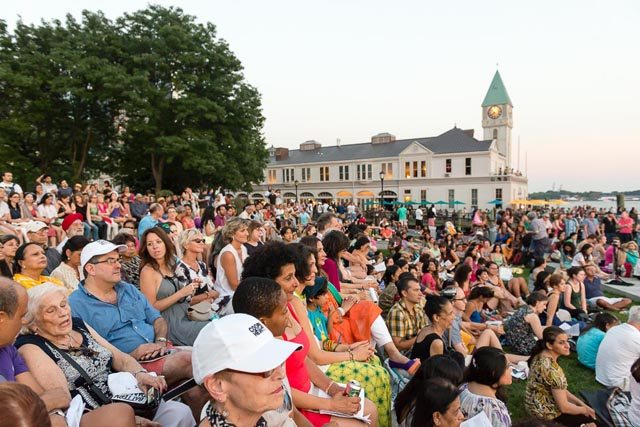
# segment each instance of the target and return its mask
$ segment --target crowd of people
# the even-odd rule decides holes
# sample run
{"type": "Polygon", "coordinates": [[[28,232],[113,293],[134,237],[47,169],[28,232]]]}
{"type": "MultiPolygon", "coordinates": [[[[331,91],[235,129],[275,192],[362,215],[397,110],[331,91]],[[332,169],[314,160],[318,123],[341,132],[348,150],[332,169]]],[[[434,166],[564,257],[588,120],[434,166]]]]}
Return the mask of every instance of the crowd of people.
{"type": "Polygon", "coordinates": [[[180,195],[160,197],[132,193],[126,186],[119,193],[111,185],[54,183],[50,175],[39,176],[32,193],[24,191],[6,171],[0,186],[0,379],[14,386],[0,385],[0,407],[38,426],[63,426],[73,409],[81,426],[327,426],[459,426],[462,421],[484,413],[493,427],[513,425],[506,403],[514,370],[527,376],[525,406],[532,425],[595,426],[595,411],[568,390],[568,380],[557,360],[577,350],[579,362],[595,371],[595,379],[604,386],[632,392],[622,416],[637,426],[640,410],[640,311],[629,299],[605,297],[602,282],[612,276],[638,276],[637,216],[635,212],[601,212],[582,208],[547,211],[499,210],[492,223],[480,209],[472,213],[472,228],[463,233],[450,224],[436,226],[436,208],[387,211],[371,224],[354,204],[284,202],[276,189],[257,202],[237,201],[222,191],[194,192],[188,188],[180,195]],[[145,395],[145,404],[137,406],[121,398],[125,382],[130,393],[145,395]],[[159,398],[192,378],[177,399],[159,398]],[[610,311],[629,311],[628,321],[620,325],[610,311]],[[518,274],[521,265],[532,267],[528,280],[518,274]],[[565,330],[572,326],[582,332],[577,340],[565,330]],[[416,215],[415,227],[409,227],[408,215],[416,215]]]}

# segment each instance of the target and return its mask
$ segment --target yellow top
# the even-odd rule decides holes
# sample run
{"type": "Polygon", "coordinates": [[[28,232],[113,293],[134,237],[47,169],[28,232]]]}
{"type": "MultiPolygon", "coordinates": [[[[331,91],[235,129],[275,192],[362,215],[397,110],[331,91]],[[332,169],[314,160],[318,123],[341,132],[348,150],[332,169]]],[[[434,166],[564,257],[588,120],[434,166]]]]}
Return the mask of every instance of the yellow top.
{"type": "Polygon", "coordinates": [[[34,287],[41,285],[45,283],[51,283],[59,286],[64,287],[63,282],[56,278],[42,275],[36,280],[32,278],[22,274],[17,274],[13,275],[13,279],[27,290],[34,287]]]}

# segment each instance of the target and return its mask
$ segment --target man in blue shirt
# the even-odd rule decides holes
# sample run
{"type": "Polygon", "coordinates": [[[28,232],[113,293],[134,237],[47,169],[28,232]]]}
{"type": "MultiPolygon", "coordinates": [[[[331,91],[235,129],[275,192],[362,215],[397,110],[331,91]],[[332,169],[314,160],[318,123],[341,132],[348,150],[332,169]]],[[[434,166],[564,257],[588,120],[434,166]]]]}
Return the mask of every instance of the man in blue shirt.
{"type": "MultiPolygon", "coordinates": [[[[82,318],[85,323],[94,329],[104,338],[120,350],[129,354],[141,363],[143,367],[165,377],[169,386],[192,377],[191,351],[183,351],[169,352],[167,346],[168,324],[139,290],[132,285],[121,281],[120,253],[126,249],[126,245],[116,245],[104,240],[97,240],[84,247],[81,254],[81,266],[85,279],[79,283],[78,289],[71,294],[69,298],[73,316],[82,318]],[[170,354],[157,360],[166,353],[170,354]]],[[[184,395],[185,401],[195,413],[198,413],[207,398],[201,389],[192,389],[184,395]]]]}
{"type": "Polygon", "coordinates": [[[601,279],[596,276],[597,272],[596,266],[592,264],[588,264],[584,268],[586,276],[584,280],[585,292],[586,298],[589,305],[594,308],[603,308],[606,310],[619,311],[631,305],[632,301],[627,298],[611,298],[604,296],[601,279]]]}
{"type": "Polygon", "coordinates": [[[144,232],[148,229],[152,228],[158,224],[164,213],[163,207],[158,203],[153,203],[149,208],[149,213],[142,218],[138,226],[138,238],[141,239],[144,232]]]}

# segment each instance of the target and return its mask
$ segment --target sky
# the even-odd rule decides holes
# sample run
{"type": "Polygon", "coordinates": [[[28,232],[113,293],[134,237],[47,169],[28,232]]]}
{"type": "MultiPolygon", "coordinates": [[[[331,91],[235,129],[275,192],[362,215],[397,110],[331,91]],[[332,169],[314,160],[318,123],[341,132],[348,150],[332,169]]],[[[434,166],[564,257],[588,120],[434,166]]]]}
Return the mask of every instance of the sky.
{"type": "MultiPolygon", "coordinates": [[[[390,132],[400,139],[436,136],[454,127],[475,129],[477,138],[482,138],[481,105],[494,73],[498,68],[514,106],[513,151],[512,165],[528,174],[530,192],[562,188],[573,191],[623,191],[639,189],[640,129],[640,3],[636,0],[581,0],[521,2],[504,0],[416,1],[341,0],[313,1],[247,0],[154,1],[164,6],[178,6],[201,22],[212,22],[243,64],[246,80],[261,92],[265,119],[264,135],[268,145],[296,148],[305,140],[317,140],[325,146],[366,142],[377,133],[390,132]]],[[[1,16],[12,28],[19,16],[27,23],[63,18],[68,12],[79,18],[82,9],[102,10],[110,19],[146,7],[148,2],[135,0],[100,2],[72,0],[27,0],[4,3],[1,16]]]]}

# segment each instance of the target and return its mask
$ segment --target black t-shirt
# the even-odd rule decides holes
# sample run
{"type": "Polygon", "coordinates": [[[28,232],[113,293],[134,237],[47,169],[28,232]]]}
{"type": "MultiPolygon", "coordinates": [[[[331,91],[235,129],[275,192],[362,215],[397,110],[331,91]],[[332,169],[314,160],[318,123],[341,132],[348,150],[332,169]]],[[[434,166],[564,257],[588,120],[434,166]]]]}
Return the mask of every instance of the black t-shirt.
{"type": "Polygon", "coordinates": [[[607,233],[615,233],[616,231],[616,222],[608,217],[607,215],[602,221],[604,225],[604,232],[607,233]]]}

